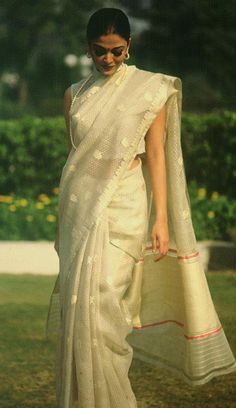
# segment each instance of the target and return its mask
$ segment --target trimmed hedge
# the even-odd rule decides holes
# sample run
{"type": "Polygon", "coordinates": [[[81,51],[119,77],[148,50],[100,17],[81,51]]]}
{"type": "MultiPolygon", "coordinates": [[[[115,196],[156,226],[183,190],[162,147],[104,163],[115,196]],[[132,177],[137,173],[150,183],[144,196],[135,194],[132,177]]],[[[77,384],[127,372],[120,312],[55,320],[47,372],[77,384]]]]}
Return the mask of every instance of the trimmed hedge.
{"type": "Polygon", "coordinates": [[[236,161],[235,157],[236,149],[236,112],[223,111],[221,112],[197,115],[184,113],[182,123],[182,142],[187,181],[194,181],[199,185],[203,185],[209,191],[216,191],[229,197],[236,198],[236,161]]]}
{"type": "MultiPolygon", "coordinates": [[[[49,197],[44,192],[35,198],[31,198],[14,195],[0,195],[0,240],[55,240],[58,211],[58,188],[54,188],[49,197]]],[[[228,198],[215,192],[210,193],[203,187],[198,187],[194,182],[190,182],[189,188],[192,217],[197,240],[211,239],[218,240],[236,241],[236,229],[235,225],[236,213],[236,201],[228,198]]]]}
{"type": "MultiPolygon", "coordinates": [[[[52,189],[59,185],[60,175],[68,154],[68,147],[64,121],[64,117],[48,118],[40,118],[27,116],[19,119],[0,121],[0,178],[1,194],[8,194],[14,193],[23,196],[36,196],[42,192],[51,194],[52,189]]],[[[215,191],[232,198],[236,198],[236,162],[235,158],[236,146],[236,113],[227,111],[205,114],[195,114],[183,113],[182,126],[182,143],[187,182],[194,182],[210,191],[215,191]]]]}
{"type": "Polygon", "coordinates": [[[236,227],[235,223],[236,215],[236,200],[220,194],[216,191],[209,192],[203,187],[199,187],[195,182],[191,182],[189,186],[189,192],[190,198],[192,219],[197,240],[207,240],[205,239],[215,240],[236,241],[236,227]]]}
{"type": "Polygon", "coordinates": [[[53,188],[59,185],[60,178],[62,169],[66,161],[68,149],[65,134],[64,121],[64,117],[50,118],[40,118],[28,116],[20,119],[0,121],[0,155],[1,159],[0,166],[0,179],[1,193],[6,194],[14,193],[23,196],[36,196],[42,192],[51,194],[53,188]]]}

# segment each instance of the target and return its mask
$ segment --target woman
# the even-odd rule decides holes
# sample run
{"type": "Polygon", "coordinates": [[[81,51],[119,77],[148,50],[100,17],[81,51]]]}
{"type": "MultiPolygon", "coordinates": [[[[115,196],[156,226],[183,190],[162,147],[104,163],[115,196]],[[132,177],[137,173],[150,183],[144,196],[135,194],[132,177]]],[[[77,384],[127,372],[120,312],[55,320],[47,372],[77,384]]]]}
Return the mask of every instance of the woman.
{"type": "Polygon", "coordinates": [[[55,330],[58,334],[57,365],[57,403],[59,408],[114,408],[137,407],[137,402],[129,381],[128,372],[133,355],[155,365],[159,363],[173,370],[191,385],[204,384],[215,376],[231,372],[236,369],[235,361],[214,308],[198,252],[192,222],[180,141],[181,99],[181,82],[178,78],[141,70],[124,62],[128,59],[131,38],[129,22],[122,10],[104,7],[90,17],[87,28],[88,52],[94,63],[93,74],[68,88],[65,93],[65,116],[68,134],[69,154],[62,172],[60,183],[58,231],[55,247],[59,257],[60,270],[51,299],[47,325],[47,335],[55,330]],[[152,200],[154,204],[154,218],[150,217],[152,200]]]}

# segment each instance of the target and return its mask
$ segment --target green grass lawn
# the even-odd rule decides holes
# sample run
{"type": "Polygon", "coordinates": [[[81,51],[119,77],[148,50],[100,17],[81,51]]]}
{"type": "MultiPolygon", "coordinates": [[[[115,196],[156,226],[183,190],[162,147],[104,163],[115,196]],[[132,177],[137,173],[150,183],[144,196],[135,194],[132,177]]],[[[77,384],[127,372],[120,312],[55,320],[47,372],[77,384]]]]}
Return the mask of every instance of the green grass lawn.
{"type": "MultiPolygon", "coordinates": [[[[54,367],[54,344],[52,340],[48,341],[44,337],[49,298],[56,276],[44,276],[0,274],[0,303],[1,311],[0,316],[1,322],[0,351],[0,408],[56,408],[55,396],[54,367]]],[[[133,360],[130,370],[130,377],[133,389],[138,400],[147,402],[146,408],[200,408],[205,407],[210,408],[236,408],[236,373],[215,378],[205,385],[200,387],[191,387],[174,377],[170,376],[168,372],[162,369],[153,368],[137,360],[133,360]]],[[[207,277],[214,302],[218,313],[233,351],[236,356],[236,273],[208,273],[207,277]]]]}

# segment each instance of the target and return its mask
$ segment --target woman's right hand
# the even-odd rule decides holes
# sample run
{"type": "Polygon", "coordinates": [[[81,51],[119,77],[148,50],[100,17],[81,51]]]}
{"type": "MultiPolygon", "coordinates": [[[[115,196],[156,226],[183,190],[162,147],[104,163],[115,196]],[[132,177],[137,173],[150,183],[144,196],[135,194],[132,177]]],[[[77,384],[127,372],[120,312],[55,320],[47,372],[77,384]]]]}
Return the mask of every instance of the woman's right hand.
{"type": "Polygon", "coordinates": [[[166,220],[159,220],[157,219],[153,225],[152,230],[151,236],[152,240],[152,252],[156,252],[158,246],[159,252],[157,258],[153,261],[157,262],[167,254],[169,245],[169,241],[168,224],[166,220]]]}

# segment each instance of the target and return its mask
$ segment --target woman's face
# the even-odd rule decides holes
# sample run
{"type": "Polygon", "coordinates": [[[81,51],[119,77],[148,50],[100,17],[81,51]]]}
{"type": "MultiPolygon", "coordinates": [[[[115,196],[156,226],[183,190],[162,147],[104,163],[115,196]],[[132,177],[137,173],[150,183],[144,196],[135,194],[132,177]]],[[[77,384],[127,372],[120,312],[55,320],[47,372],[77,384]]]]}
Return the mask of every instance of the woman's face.
{"type": "Polygon", "coordinates": [[[129,48],[130,42],[129,38],[128,44],[124,38],[117,34],[106,34],[108,35],[103,35],[89,44],[89,53],[90,53],[96,68],[99,71],[106,76],[111,76],[117,70],[124,60],[129,48]]]}

